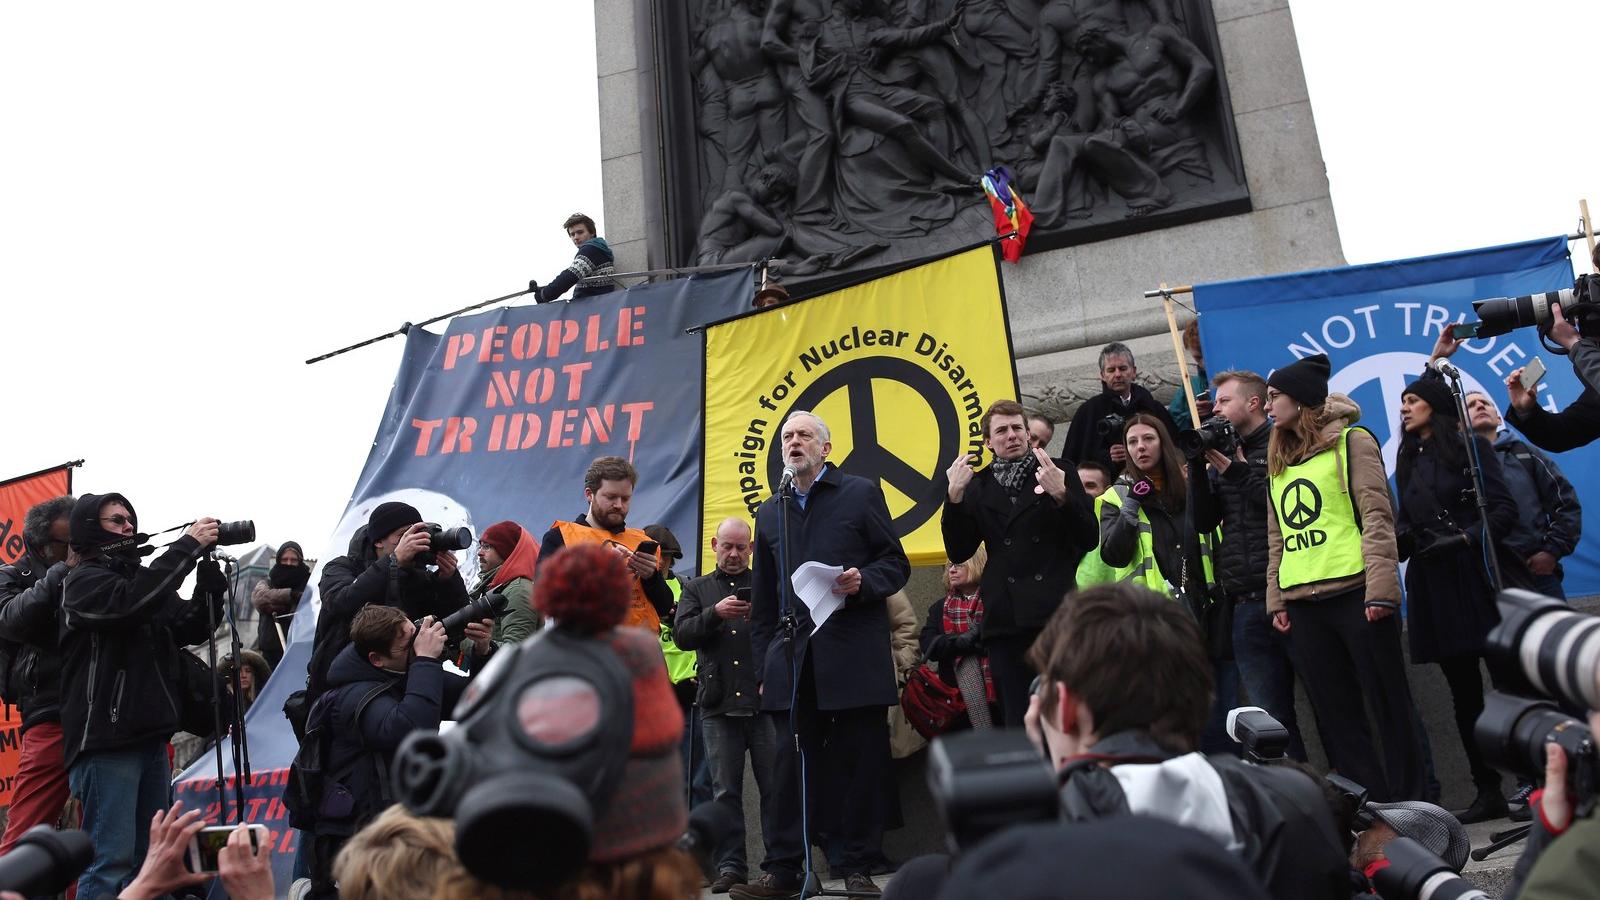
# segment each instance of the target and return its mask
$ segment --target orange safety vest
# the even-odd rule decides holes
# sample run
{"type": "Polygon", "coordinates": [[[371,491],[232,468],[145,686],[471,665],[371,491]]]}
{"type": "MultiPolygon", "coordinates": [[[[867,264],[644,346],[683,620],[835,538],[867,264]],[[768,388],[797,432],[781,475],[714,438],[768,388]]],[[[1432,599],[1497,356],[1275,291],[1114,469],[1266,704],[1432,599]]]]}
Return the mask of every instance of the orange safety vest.
{"type": "MultiPolygon", "coordinates": [[[[585,543],[603,544],[609,542],[620,544],[630,550],[636,550],[641,543],[651,540],[650,536],[640,529],[626,528],[620,533],[577,523],[557,520],[552,527],[560,530],[565,546],[574,546],[585,543]]],[[[646,596],[641,580],[633,578],[633,597],[628,615],[623,624],[643,628],[654,634],[659,633],[661,623],[658,614],[646,596]]],[[[661,571],[666,571],[658,548],[657,559],[661,571]]]]}

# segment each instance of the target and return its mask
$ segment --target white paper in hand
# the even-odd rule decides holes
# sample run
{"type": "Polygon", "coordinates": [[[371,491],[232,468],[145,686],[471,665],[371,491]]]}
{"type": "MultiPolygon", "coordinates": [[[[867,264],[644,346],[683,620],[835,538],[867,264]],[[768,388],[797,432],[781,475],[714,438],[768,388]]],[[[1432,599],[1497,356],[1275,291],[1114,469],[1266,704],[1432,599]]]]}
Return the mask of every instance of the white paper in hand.
{"type": "Polygon", "coordinates": [[[835,592],[835,580],[844,573],[843,566],[831,566],[813,561],[803,563],[794,573],[791,580],[795,595],[806,607],[814,624],[812,635],[816,633],[843,601],[843,596],[835,592]]]}

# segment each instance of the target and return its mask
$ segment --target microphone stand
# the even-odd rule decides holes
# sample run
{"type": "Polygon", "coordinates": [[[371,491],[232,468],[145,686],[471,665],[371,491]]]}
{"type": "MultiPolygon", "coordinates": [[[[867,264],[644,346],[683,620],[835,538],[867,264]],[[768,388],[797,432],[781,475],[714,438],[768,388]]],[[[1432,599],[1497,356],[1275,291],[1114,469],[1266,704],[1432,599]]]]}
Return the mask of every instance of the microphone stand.
{"type": "MultiPolygon", "coordinates": [[[[244,733],[242,712],[239,703],[242,692],[239,668],[244,664],[241,641],[231,604],[231,596],[237,592],[237,569],[232,559],[214,554],[213,558],[224,566],[231,589],[223,595],[228,624],[230,628],[233,665],[230,677],[233,699],[230,711],[231,747],[235,778],[234,791],[236,807],[233,816],[235,823],[244,821],[245,799],[244,785],[250,779],[247,743],[244,733]]],[[[219,802],[219,824],[228,824],[224,763],[220,741],[227,732],[223,728],[222,700],[215,675],[217,663],[216,646],[217,616],[215,599],[209,597],[206,603],[209,629],[207,643],[209,663],[212,673],[213,718],[215,733],[213,745],[217,775],[217,790],[219,802]]]]}
{"type": "Polygon", "coordinates": [[[1448,382],[1461,426],[1466,448],[1466,458],[1482,535],[1482,555],[1486,571],[1496,596],[1504,588],[1487,507],[1487,490],[1474,433],[1465,402],[1465,393],[1459,371],[1452,365],[1446,364],[1434,369],[1448,382]]]}

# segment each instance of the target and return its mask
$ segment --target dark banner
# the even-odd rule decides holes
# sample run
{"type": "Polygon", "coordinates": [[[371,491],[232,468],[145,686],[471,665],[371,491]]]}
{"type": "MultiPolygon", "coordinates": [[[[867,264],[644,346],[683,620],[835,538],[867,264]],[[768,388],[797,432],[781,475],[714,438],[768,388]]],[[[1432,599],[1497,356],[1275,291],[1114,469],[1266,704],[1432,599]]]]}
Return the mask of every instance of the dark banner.
{"type": "MultiPolygon", "coordinates": [[[[638,287],[577,302],[508,308],[452,320],[443,335],[412,328],[389,401],[351,501],[326,545],[306,552],[324,562],[347,554],[352,536],[378,504],[394,499],[410,503],[430,522],[471,528],[475,537],[491,524],[509,518],[539,536],[557,519],[571,519],[587,510],[582,476],[596,456],[615,455],[630,459],[641,475],[627,521],[634,526],[664,522],[680,540],[686,556],[680,566],[691,570],[698,557],[703,362],[701,337],[685,330],[748,310],[753,287],[748,271],[734,273],[638,287]]],[[[282,896],[290,882],[294,839],[280,800],[284,776],[298,746],[281,711],[284,699],[303,684],[315,623],[312,614],[295,615],[288,652],[245,718],[252,777],[246,788],[245,816],[273,829],[277,885],[282,896]]],[[[178,778],[178,798],[199,803],[213,822],[220,820],[215,757],[208,753],[178,778]]],[[[224,744],[225,808],[233,811],[231,748],[224,744]]],[[[475,555],[461,552],[461,572],[470,581],[478,569],[475,555]]],[[[321,607],[314,588],[302,597],[301,613],[321,607]]]]}

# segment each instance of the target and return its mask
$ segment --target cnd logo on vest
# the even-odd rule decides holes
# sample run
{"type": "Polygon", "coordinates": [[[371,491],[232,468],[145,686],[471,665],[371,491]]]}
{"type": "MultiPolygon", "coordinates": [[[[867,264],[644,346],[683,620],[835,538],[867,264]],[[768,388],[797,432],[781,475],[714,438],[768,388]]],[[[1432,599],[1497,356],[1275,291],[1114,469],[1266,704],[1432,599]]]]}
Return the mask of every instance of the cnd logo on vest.
{"type": "Polygon", "coordinates": [[[1284,525],[1293,530],[1284,534],[1284,552],[1293,552],[1319,546],[1327,542],[1328,536],[1326,531],[1309,527],[1319,519],[1323,505],[1323,498],[1314,483],[1304,478],[1297,479],[1286,486],[1280,496],[1280,508],[1284,525]]]}

